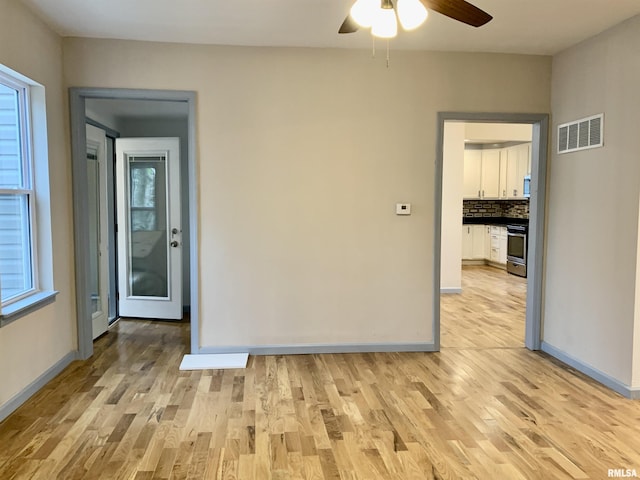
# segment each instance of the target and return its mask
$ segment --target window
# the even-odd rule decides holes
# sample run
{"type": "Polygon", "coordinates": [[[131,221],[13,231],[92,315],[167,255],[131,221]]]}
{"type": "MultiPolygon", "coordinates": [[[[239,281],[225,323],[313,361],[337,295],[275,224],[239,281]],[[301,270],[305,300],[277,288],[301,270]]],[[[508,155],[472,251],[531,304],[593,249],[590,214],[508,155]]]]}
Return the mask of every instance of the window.
{"type": "Polygon", "coordinates": [[[18,81],[2,75],[0,79],[0,263],[0,284],[2,303],[4,304],[31,292],[36,282],[34,269],[33,252],[34,199],[31,176],[31,161],[29,141],[28,94],[28,86],[18,81]]]}
{"type": "MultiPolygon", "coordinates": [[[[34,180],[35,167],[34,158],[34,131],[32,93],[37,89],[38,104],[44,114],[44,88],[35,84],[28,83],[28,79],[0,65],[0,291],[1,295],[0,326],[7,322],[8,318],[30,308],[55,294],[55,292],[44,292],[39,274],[39,245],[37,216],[40,212],[37,205],[38,197],[34,180]]],[[[36,135],[45,146],[42,150],[46,152],[46,120],[44,115],[38,115],[39,121],[35,123],[41,131],[36,135]]],[[[48,177],[47,161],[45,153],[43,173],[44,179],[48,177]]],[[[45,273],[46,278],[51,276],[50,264],[45,273]]],[[[42,249],[45,254],[50,253],[50,247],[42,249]]],[[[49,287],[51,278],[44,282],[49,287]]]]}

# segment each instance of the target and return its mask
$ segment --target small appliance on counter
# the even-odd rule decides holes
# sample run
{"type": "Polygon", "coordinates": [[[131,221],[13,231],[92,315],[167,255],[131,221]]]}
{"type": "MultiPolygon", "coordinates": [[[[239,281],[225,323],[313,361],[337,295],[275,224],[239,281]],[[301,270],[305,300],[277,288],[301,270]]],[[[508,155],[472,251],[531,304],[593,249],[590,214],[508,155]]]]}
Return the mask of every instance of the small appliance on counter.
{"type": "Polygon", "coordinates": [[[530,197],[531,177],[531,175],[528,175],[524,177],[523,184],[523,197],[528,198],[530,197]]]}

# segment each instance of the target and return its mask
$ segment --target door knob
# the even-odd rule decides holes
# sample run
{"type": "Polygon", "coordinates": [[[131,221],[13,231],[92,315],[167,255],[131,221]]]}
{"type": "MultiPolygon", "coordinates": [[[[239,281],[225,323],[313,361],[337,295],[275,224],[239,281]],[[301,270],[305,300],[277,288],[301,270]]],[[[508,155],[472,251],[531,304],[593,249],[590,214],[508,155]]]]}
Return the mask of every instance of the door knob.
{"type": "Polygon", "coordinates": [[[170,246],[176,248],[174,247],[178,247],[179,243],[178,242],[174,240],[174,242],[173,240],[170,244],[170,246]]]}

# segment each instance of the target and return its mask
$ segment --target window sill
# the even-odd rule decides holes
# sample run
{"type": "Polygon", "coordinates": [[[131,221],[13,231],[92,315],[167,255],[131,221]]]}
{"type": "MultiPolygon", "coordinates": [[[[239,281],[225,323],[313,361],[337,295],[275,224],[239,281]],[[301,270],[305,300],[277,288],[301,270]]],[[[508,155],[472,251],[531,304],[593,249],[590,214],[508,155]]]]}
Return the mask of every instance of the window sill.
{"type": "Polygon", "coordinates": [[[55,301],[55,298],[59,292],[55,291],[43,291],[32,294],[25,298],[3,307],[0,316],[0,327],[3,327],[14,321],[39,309],[55,301]]]}

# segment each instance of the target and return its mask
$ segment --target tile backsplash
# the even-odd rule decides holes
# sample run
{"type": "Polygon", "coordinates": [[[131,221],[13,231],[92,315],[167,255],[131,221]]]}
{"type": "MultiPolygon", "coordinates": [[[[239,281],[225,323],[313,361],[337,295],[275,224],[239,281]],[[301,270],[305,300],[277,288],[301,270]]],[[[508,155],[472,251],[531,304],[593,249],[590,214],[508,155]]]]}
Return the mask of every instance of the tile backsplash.
{"type": "Polygon", "coordinates": [[[521,218],[529,218],[529,200],[463,200],[463,217],[498,217],[521,218]]]}

